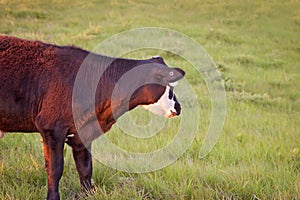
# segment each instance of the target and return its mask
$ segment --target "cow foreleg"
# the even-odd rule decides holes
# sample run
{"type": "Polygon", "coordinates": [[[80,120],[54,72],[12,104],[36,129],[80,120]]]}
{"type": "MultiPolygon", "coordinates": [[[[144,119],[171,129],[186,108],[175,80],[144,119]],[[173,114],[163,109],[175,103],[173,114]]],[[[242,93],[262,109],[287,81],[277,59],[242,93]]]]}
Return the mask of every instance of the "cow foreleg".
{"type": "Polygon", "coordinates": [[[59,193],[59,182],[63,173],[64,164],[63,149],[64,149],[65,137],[67,130],[57,124],[53,125],[54,126],[43,123],[41,118],[36,118],[36,124],[43,139],[43,145],[45,161],[45,166],[47,174],[48,182],[48,187],[47,200],[60,200],[59,193]]]}
{"type": "Polygon", "coordinates": [[[90,152],[91,148],[91,146],[90,146],[86,148],[83,144],[81,145],[72,147],[74,160],[75,160],[76,167],[79,175],[81,186],[82,189],[86,192],[90,191],[92,186],[91,182],[92,172],[92,157],[90,152]]]}
{"type": "MultiPolygon", "coordinates": [[[[43,144],[45,160],[45,166],[48,178],[48,188],[47,199],[50,200],[59,200],[59,190],[58,192],[59,186],[59,182],[61,178],[63,171],[64,164],[63,153],[63,144],[65,144],[60,142],[56,145],[52,145],[48,143],[50,142],[44,139],[43,140],[43,144]]],[[[51,142],[52,144],[55,142],[51,142]]]]}

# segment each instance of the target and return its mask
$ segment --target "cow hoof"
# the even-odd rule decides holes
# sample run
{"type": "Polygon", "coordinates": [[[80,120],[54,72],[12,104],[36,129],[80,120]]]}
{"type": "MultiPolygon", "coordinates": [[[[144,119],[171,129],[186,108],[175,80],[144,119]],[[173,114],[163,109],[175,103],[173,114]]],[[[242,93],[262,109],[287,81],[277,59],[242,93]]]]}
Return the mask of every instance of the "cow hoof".
{"type": "Polygon", "coordinates": [[[0,131],[0,139],[4,137],[7,133],[2,131],[0,131]]]}

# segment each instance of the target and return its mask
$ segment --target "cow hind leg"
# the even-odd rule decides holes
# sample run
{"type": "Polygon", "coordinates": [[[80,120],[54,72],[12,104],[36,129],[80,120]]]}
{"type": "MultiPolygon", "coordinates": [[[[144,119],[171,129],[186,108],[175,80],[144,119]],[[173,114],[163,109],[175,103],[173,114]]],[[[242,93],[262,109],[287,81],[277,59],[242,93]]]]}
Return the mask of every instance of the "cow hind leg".
{"type": "Polygon", "coordinates": [[[79,176],[82,190],[85,192],[90,192],[92,186],[91,182],[92,172],[92,157],[90,152],[91,148],[91,146],[87,147],[87,148],[82,144],[80,145],[72,146],[73,156],[76,166],[79,176]]]}

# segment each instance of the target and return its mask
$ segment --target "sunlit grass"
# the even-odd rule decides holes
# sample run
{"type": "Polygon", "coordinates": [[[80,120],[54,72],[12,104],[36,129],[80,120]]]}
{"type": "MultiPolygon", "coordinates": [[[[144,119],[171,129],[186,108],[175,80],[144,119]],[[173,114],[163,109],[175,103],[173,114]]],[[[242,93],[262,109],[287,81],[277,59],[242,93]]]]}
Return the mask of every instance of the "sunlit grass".
{"type": "MultiPolygon", "coordinates": [[[[299,199],[300,189],[300,85],[299,78],[300,28],[299,17],[300,3],[296,1],[207,1],[96,1],[17,1],[0,0],[0,33],[64,45],[74,45],[91,50],[102,41],[112,35],[128,29],[146,26],[156,26],[174,29],[183,33],[200,43],[208,52],[216,63],[223,77],[227,93],[227,115],[222,135],[212,152],[203,159],[199,159],[199,151],[211,117],[211,107],[208,90],[202,78],[182,59],[170,53],[157,50],[145,50],[130,53],[124,57],[146,58],[159,54],[163,56],[168,65],[183,67],[187,72],[186,78],[192,85],[197,94],[200,114],[199,133],[184,155],[171,165],[159,171],[142,174],[125,173],[109,168],[94,160],[94,176],[95,187],[94,195],[88,199],[299,199]]],[[[0,199],[45,199],[47,190],[42,149],[39,134],[21,134],[9,134],[0,141],[0,199]]],[[[147,152],[160,148],[172,140],[180,118],[167,121],[160,133],[153,138],[140,140],[123,133],[117,125],[106,136],[128,151],[147,152]]],[[[78,177],[73,162],[70,148],[67,148],[64,174],[60,186],[62,199],[72,199],[80,191],[78,177]]],[[[131,120],[142,127],[146,125],[150,117],[143,111],[138,110],[128,115],[131,120]]]]}

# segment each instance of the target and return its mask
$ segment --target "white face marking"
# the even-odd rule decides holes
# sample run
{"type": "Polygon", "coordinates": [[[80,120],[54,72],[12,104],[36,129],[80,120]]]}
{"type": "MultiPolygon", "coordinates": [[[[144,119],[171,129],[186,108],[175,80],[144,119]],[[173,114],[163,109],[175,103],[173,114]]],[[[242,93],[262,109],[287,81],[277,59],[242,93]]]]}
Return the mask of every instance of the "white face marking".
{"type": "Polygon", "coordinates": [[[167,85],[164,93],[159,100],[155,103],[147,105],[143,105],[143,108],[150,111],[151,112],[158,115],[165,116],[166,118],[170,118],[177,114],[177,112],[175,108],[175,104],[176,102],[174,99],[175,94],[173,92],[173,95],[171,99],[169,98],[170,86],[167,85]]]}
{"type": "Polygon", "coordinates": [[[177,85],[178,84],[177,80],[176,82],[170,83],[168,84],[173,87],[177,85]]]}

